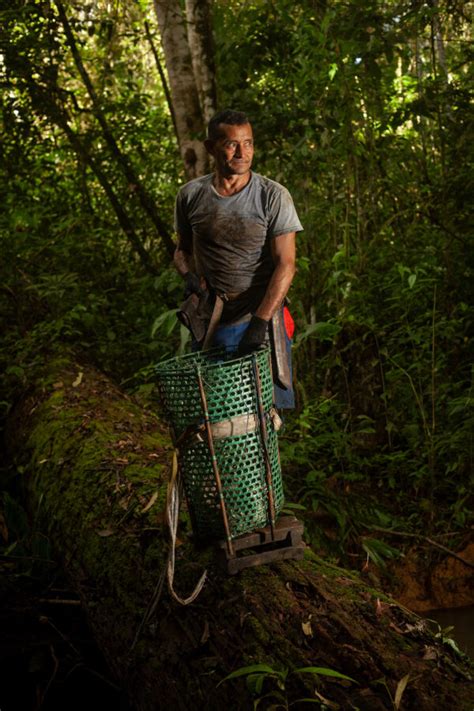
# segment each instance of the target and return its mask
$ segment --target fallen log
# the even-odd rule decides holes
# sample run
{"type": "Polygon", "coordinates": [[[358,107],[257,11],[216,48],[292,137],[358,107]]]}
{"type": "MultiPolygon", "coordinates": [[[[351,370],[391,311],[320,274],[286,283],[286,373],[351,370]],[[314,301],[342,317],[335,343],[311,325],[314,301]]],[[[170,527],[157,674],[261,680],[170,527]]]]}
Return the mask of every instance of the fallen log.
{"type": "MultiPolygon", "coordinates": [[[[144,410],[95,369],[62,359],[52,362],[12,414],[8,430],[8,445],[23,469],[28,502],[48,536],[84,606],[94,634],[114,674],[137,711],[164,709],[247,709],[253,706],[242,677],[219,683],[229,674],[248,665],[265,664],[276,671],[316,667],[340,672],[356,681],[306,672],[278,676],[269,672],[260,692],[281,694],[280,704],[306,698],[326,704],[325,708],[377,710],[398,709],[472,709],[473,691],[469,662],[429,630],[426,622],[362,582],[356,574],[321,560],[308,549],[304,561],[274,563],[229,577],[215,566],[213,548],[196,549],[183,533],[176,552],[176,589],[186,596],[206,567],[210,570],[207,583],[195,603],[183,608],[171,599],[162,583],[169,546],[163,511],[173,450],[165,428],[156,415],[144,410]]],[[[189,526],[184,513],[182,530],[189,526]]]]}

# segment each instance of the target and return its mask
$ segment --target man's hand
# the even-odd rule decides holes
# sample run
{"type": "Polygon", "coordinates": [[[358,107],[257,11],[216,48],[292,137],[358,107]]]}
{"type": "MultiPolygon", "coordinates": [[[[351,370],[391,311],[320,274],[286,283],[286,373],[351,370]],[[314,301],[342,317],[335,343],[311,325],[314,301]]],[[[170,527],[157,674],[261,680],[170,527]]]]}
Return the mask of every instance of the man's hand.
{"type": "Polygon", "coordinates": [[[185,289],[184,298],[187,299],[190,295],[194,293],[199,296],[203,293],[203,289],[201,287],[201,282],[200,278],[194,273],[189,271],[184,275],[185,285],[185,289]]]}
{"type": "Polygon", "coordinates": [[[255,315],[253,315],[246,330],[239,343],[237,351],[240,356],[246,355],[261,348],[264,344],[269,322],[255,315]]]}

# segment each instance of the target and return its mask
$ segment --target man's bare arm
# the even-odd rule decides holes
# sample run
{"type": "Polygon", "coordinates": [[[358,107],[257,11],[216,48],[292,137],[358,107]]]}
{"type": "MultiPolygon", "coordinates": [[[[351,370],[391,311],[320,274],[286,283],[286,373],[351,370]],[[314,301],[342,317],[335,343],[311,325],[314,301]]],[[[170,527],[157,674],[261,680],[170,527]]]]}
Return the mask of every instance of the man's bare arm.
{"type": "Polygon", "coordinates": [[[181,241],[178,235],[178,245],[175,250],[173,257],[173,261],[176,268],[179,274],[184,277],[186,273],[194,270],[194,262],[192,254],[188,251],[182,248],[181,241]]]}
{"type": "Polygon", "coordinates": [[[255,313],[259,318],[269,321],[273,315],[281,306],[291,284],[296,271],[296,253],[295,232],[275,236],[272,241],[272,256],[275,266],[275,268],[265,294],[255,313]]]}

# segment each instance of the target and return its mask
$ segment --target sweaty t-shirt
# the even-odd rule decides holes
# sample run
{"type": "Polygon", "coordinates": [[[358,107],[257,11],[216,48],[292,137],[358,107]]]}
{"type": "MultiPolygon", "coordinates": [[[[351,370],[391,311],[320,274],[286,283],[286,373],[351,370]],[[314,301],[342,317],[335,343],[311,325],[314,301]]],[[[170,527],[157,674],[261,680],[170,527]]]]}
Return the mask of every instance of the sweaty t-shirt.
{"type": "Polygon", "coordinates": [[[241,191],[230,196],[221,196],[212,184],[213,174],[193,180],[182,187],[177,196],[175,212],[175,228],[180,237],[180,248],[194,256],[197,274],[205,277],[210,287],[220,293],[240,293],[239,298],[225,303],[222,322],[232,321],[257,308],[264,294],[274,268],[271,252],[271,240],[283,234],[302,230],[291,196],[286,188],[278,183],[256,173],[251,173],[250,180],[241,191]]]}

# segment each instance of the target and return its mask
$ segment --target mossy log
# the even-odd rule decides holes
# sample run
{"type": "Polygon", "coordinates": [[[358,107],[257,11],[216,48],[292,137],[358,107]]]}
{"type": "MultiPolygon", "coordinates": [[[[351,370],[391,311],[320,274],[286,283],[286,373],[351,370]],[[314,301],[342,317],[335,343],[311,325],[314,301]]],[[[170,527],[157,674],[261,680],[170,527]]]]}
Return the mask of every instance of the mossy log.
{"type": "MultiPolygon", "coordinates": [[[[23,466],[29,509],[36,512],[87,612],[91,628],[113,671],[137,711],[164,709],[250,709],[253,705],[243,679],[233,679],[218,685],[225,676],[243,666],[265,663],[278,670],[316,666],[335,670],[351,677],[356,683],[310,674],[289,674],[283,694],[289,703],[302,698],[327,699],[325,708],[356,709],[391,709],[407,681],[399,708],[423,711],[472,708],[473,692],[468,663],[429,631],[425,622],[361,581],[358,575],[318,559],[309,549],[303,561],[278,563],[247,570],[231,578],[215,566],[213,548],[197,550],[184,534],[177,551],[176,589],[187,595],[205,567],[209,568],[209,579],[196,602],[185,608],[174,602],[164,588],[153,614],[142,624],[167,558],[168,540],[164,517],[166,486],[171,464],[172,448],[165,428],[154,413],[147,412],[94,369],[58,359],[37,381],[10,418],[9,445],[23,466]]],[[[264,683],[263,692],[273,689],[271,678],[264,683]]]]}

